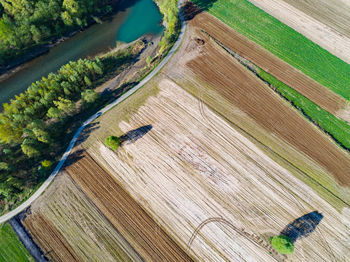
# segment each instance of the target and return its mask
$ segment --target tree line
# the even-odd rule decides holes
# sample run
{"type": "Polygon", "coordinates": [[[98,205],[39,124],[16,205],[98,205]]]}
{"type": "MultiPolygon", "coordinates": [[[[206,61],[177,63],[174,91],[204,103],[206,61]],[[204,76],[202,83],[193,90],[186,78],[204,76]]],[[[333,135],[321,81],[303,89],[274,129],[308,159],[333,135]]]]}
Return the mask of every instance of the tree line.
{"type": "Polygon", "coordinates": [[[8,103],[3,103],[3,111],[0,115],[0,207],[2,201],[10,199],[27,188],[31,187],[47,175],[59,151],[65,148],[64,141],[67,141],[67,131],[74,123],[72,119],[80,113],[91,110],[96,110],[96,106],[102,106],[102,101],[99,94],[94,91],[95,87],[108,78],[112,77],[124,67],[131,63],[141,51],[144,45],[142,40],[124,50],[94,59],[80,59],[62,66],[57,72],[53,73],[30,85],[26,91],[18,95],[8,103]]]}
{"type": "MultiPolygon", "coordinates": [[[[144,43],[140,41],[124,50],[114,53],[113,51],[102,57],[93,59],[81,59],[62,66],[57,72],[53,73],[30,85],[26,91],[18,95],[8,103],[3,104],[3,111],[0,115],[0,213],[14,205],[16,201],[20,200],[19,196],[36,185],[47,176],[51,170],[51,166],[55,161],[58,153],[65,149],[66,145],[70,138],[67,134],[69,129],[73,129],[74,121],[79,119],[79,114],[96,112],[96,107],[102,106],[106,98],[101,98],[94,88],[111,77],[115,76],[117,72],[134,60],[144,47],[144,43]]],[[[20,21],[21,14],[10,16],[7,4],[18,10],[25,9],[23,14],[28,11],[33,17],[43,17],[35,14],[37,9],[47,13],[47,19],[36,25],[50,28],[50,35],[59,35],[70,26],[78,26],[85,25],[93,12],[105,12],[102,7],[92,11],[90,6],[100,6],[107,1],[87,0],[36,0],[34,5],[31,0],[0,0],[0,62],[8,53],[17,54],[16,51],[35,42],[32,32],[28,28],[35,19],[20,21]],[[86,9],[71,13],[72,24],[68,23],[64,14],[66,7],[79,9],[80,5],[85,5],[86,9]],[[23,32],[13,32],[10,30],[18,29],[23,22],[23,32]],[[6,49],[9,39],[15,39],[9,50],[6,49]],[[44,5],[57,6],[57,12],[49,7],[44,5]],[[42,9],[39,8],[39,1],[43,4],[42,9]],[[24,34],[28,34],[27,38],[21,39],[24,34]],[[58,32],[55,28],[61,28],[58,32]],[[11,31],[10,35],[5,34],[11,31]]],[[[165,29],[161,42],[158,56],[148,62],[159,61],[176,39],[179,29],[177,0],[155,0],[163,16],[165,29]]],[[[149,65],[146,71],[151,69],[149,65]]]]}
{"type": "Polygon", "coordinates": [[[4,66],[18,55],[23,54],[23,50],[28,51],[27,49],[36,45],[46,43],[50,40],[60,37],[66,32],[76,28],[87,26],[92,17],[108,13],[112,11],[112,5],[113,1],[109,0],[0,0],[0,66],[4,66]]]}
{"type": "Polygon", "coordinates": [[[177,6],[178,0],[155,0],[163,17],[163,22],[165,26],[165,30],[162,38],[159,44],[160,48],[159,52],[161,53],[167,49],[176,39],[178,34],[180,25],[178,17],[179,13],[179,10],[177,6]]]}

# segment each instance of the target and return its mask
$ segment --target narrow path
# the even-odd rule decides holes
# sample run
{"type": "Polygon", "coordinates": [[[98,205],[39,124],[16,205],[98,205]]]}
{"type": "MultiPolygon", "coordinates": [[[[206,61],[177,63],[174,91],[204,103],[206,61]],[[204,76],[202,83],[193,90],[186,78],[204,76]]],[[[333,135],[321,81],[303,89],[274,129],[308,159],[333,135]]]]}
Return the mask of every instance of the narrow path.
{"type": "MultiPolygon", "coordinates": [[[[81,127],[77,131],[71,141],[67,149],[63,155],[60,161],[52,173],[36,192],[27,200],[15,209],[0,217],[0,224],[7,221],[21,212],[30,206],[47,188],[61,169],[71,152],[78,138],[78,137],[85,127],[104,113],[108,111],[126,99],[138,90],[143,86],[157,74],[165,65],[176,51],[180,45],[182,41],[186,28],[186,24],[182,15],[180,14],[181,27],[181,31],[178,38],[176,42],[172,48],[167,55],[157,67],[137,85],[133,88],[114,101],[93,115],[83,123],[81,127]]],[[[179,0],[178,5],[179,9],[181,9],[181,6],[184,0],[179,0]]]]}

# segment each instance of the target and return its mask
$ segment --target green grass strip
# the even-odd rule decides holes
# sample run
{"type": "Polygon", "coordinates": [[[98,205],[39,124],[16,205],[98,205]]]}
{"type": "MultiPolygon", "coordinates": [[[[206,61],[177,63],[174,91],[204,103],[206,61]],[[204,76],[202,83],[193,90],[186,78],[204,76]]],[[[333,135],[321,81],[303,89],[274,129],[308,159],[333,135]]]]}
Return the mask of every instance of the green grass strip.
{"type": "Polygon", "coordinates": [[[260,77],[271,85],[284,97],[300,110],[312,121],[320,127],[334,139],[340,145],[344,148],[350,150],[350,127],[347,122],[340,119],[334,116],[334,115],[323,109],[313,102],[295,90],[274,77],[260,68],[257,68],[257,73],[260,77]]]}
{"type": "Polygon", "coordinates": [[[302,35],[252,4],[246,0],[191,0],[195,3],[212,14],[237,31],[260,45],[281,59],[293,66],[320,83],[350,101],[350,65],[333,55],[302,35]]]}
{"type": "Polygon", "coordinates": [[[3,262],[29,262],[33,261],[34,262],[34,260],[31,256],[28,251],[24,246],[12,228],[9,223],[5,223],[1,225],[0,226],[0,261],[3,262]]]}

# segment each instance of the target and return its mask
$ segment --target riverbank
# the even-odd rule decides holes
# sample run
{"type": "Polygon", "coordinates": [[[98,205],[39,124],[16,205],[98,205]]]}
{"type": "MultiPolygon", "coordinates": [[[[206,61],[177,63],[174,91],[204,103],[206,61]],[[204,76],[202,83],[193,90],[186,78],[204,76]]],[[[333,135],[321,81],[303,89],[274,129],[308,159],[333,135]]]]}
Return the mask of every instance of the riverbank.
{"type": "MultiPolygon", "coordinates": [[[[130,81],[121,85],[118,89],[113,92],[109,92],[106,96],[102,93],[97,103],[90,104],[90,108],[83,108],[79,102],[75,105],[79,107],[79,114],[76,113],[70,117],[63,123],[56,123],[61,126],[52,129],[52,124],[55,125],[55,122],[44,122],[51,126],[46,128],[51,128],[55,135],[55,141],[50,142],[60,141],[58,144],[62,149],[69,144],[68,148],[62,157],[55,170],[51,173],[50,177],[43,182],[44,176],[41,171],[49,172],[53,169],[46,169],[46,171],[39,165],[41,158],[36,157],[35,161],[31,161],[33,167],[26,165],[25,171],[17,168],[16,173],[24,175],[27,179],[21,178],[29,183],[29,188],[33,188],[33,184],[43,183],[37,191],[28,199],[23,203],[24,199],[17,201],[21,198],[21,194],[12,195],[5,198],[1,203],[7,206],[6,210],[2,210],[1,213],[4,213],[17,206],[18,207],[0,218],[0,223],[5,221],[24,210],[35,199],[41,194],[50,183],[62,166],[73,147],[77,141],[77,136],[84,130],[83,140],[87,136],[93,127],[87,126],[91,121],[114,106],[140,88],[160,70],[167,62],[179,46],[186,26],[183,24],[181,30],[181,34],[177,33],[178,37],[176,42],[168,42],[167,49],[159,53],[160,47],[153,42],[145,46],[146,48],[151,47],[153,54],[158,54],[149,62],[149,56],[146,57],[147,52],[144,52],[146,60],[142,59],[146,65],[142,68],[138,74],[133,75],[137,81],[130,81]],[[68,141],[84,119],[85,119],[99,108],[107,104],[108,105],[88,119],[78,130],[72,141],[68,141]],[[29,181],[29,174],[39,174],[40,182],[29,181]],[[63,138],[57,133],[64,134],[63,138]],[[8,201],[13,202],[10,206],[8,201]]],[[[118,61],[125,61],[125,55],[128,56],[138,50],[145,51],[145,48],[140,50],[141,45],[136,45],[136,50],[130,46],[126,49],[126,54],[110,52],[111,60],[116,59],[115,55],[121,55],[118,61]]],[[[2,161],[11,159],[16,159],[17,162],[25,159],[24,155],[16,156],[14,154],[22,154],[17,144],[15,153],[11,150],[5,149],[11,156],[6,156],[5,154],[1,154],[2,161]]],[[[40,152],[46,157],[55,158],[63,153],[58,149],[54,152],[48,153],[40,152]]],[[[90,89],[94,89],[109,79],[104,77],[99,79],[100,81],[94,82],[90,89]]],[[[115,76],[121,72],[126,71],[128,67],[119,63],[115,76]]],[[[139,61],[142,56],[138,55],[129,66],[130,69],[133,64],[139,61]]],[[[105,57],[98,59],[94,59],[99,63],[105,57]]],[[[21,182],[20,178],[16,181],[21,182]]],[[[48,79],[44,79],[43,83],[48,79]]],[[[142,41],[143,45],[146,42],[142,41]]]]}
{"type": "MultiPolygon", "coordinates": [[[[147,57],[156,55],[158,50],[158,43],[161,36],[147,35],[129,44],[124,44],[100,56],[100,60],[109,59],[116,59],[113,57],[120,57],[121,61],[117,63],[116,69],[108,69],[100,79],[92,83],[91,88],[97,93],[99,98],[92,104],[87,107],[81,100],[76,102],[76,112],[71,116],[65,120],[60,129],[65,130],[64,135],[58,144],[54,142],[55,154],[57,156],[61,155],[64,150],[67,146],[71,137],[82,122],[89,116],[104,105],[109,103],[136,85],[137,82],[153,68],[152,63],[149,67],[146,61],[147,57]],[[130,61],[127,57],[131,55],[134,58],[130,61]]],[[[1,206],[5,209],[0,210],[0,214],[4,213],[27,200],[27,199],[38,187],[31,187],[33,192],[28,192],[27,188],[23,192],[27,197],[22,196],[22,194],[16,195],[11,198],[5,199],[0,201],[1,206]]],[[[37,174],[40,167],[40,161],[37,160],[31,164],[26,166],[26,181],[35,184],[41,184],[45,176],[37,174]],[[35,174],[42,177],[41,180],[36,182],[28,177],[29,174],[35,174]]],[[[19,151],[12,146],[11,151],[16,152],[10,154],[17,154],[12,158],[25,161],[22,154],[17,156],[19,151]]],[[[1,154],[1,158],[0,162],[8,162],[9,167],[13,165],[6,155],[1,154]]],[[[53,153],[52,151],[46,153],[46,158],[48,157],[55,163],[54,158],[50,157],[53,153]]],[[[15,173],[24,176],[24,171],[18,168],[15,173]]],[[[50,127],[44,129],[50,132],[50,127]]],[[[59,135],[54,130],[54,136],[59,135]]]]}
{"type": "MultiPolygon", "coordinates": [[[[97,23],[95,19],[91,19],[86,27],[76,28],[57,39],[49,42],[45,44],[41,44],[28,49],[29,51],[19,57],[19,58],[15,59],[6,66],[0,68],[0,82],[5,80],[11,76],[25,67],[25,63],[27,63],[34,59],[39,57],[49,52],[54,47],[70,39],[77,34],[82,32],[88,29],[97,23]]],[[[115,11],[115,13],[111,15],[98,17],[98,19],[103,19],[100,21],[105,22],[117,15],[121,11],[115,11]]]]}
{"type": "Polygon", "coordinates": [[[130,28],[130,24],[143,22],[149,25],[142,32],[138,31],[138,34],[134,34],[134,40],[143,35],[154,31],[153,29],[161,27],[159,21],[145,19],[140,16],[133,16],[133,10],[145,6],[151,6],[153,13],[149,13],[150,16],[155,15],[161,19],[158,9],[152,0],[142,0],[137,2],[130,7],[131,3],[119,10],[118,14],[107,19],[102,23],[98,23],[83,31],[76,33],[72,36],[59,41],[60,43],[51,48],[49,52],[38,57],[11,70],[11,73],[4,75],[0,84],[0,103],[6,103],[15,96],[24,91],[33,83],[50,74],[57,71],[62,65],[66,64],[70,61],[75,61],[81,58],[89,58],[105,52],[114,48],[119,36],[119,30],[123,28],[130,28]]]}

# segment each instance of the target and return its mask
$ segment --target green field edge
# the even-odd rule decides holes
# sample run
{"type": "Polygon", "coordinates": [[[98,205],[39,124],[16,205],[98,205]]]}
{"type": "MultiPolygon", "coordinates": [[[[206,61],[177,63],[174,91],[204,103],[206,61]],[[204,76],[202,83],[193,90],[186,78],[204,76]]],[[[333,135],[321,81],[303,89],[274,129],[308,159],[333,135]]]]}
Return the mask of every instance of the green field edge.
{"type": "Polygon", "coordinates": [[[3,262],[35,262],[34,258],[30,255],[28,251],[18,237],[13,229],[9,223],[5,223],[1,225],[0,226],[0,261],[3,262]]]}
{"type": "MultiPolygon", "coordinates": [[[[314,119],[312,114],[308,115],[310,109],[306,110],[302,104],[289,100],[288,92],[284,93],[285,90],[292,92],[295,96],[308,105],[313,107],[319,113],[318,117],[322,120],[328,120],[330,116],[331,118],[346,124],[346,127],[349,131],[345,131],[350,133],[350,127],[346,122],[337,118],[327,111],[323,109],[293,89],[260,68],[249,60],[241,56],[225,46],[203,30],[201,31],[211,38],[216,44],[222,48],[257,77],[278,94],[294,108],[305,118],[317,127],[332,139],[340,147],[348,152],[349,152],[349,148],[347,148],[338,141],[317,122],[318,119],[314,119]]],[[[328,200],[327,203],[334,203],[334,201],[329,199],[328,193],[342,203],[342,205],[350,207],[350,203],[341,198],[340,193],[337,187],[337,183],[333,180],[330,184],[329,180],[322,177],[309,174],[301,169],[291,162],[281,156],[276,152],[272,150],[275,154],[284,159],[287,163],[304,176],[302,180],[318,192],[320,196],[328,200]],[[325,194],[324,190],[329,192],[325,194]]],[[[258,142],[268,148],[268,147],[255,138],[253,139],[258,142]]],[[[236,125],[235,126],[246,133],[248,133],[236,125]]],[[[338,205],[332,205],[339,210],[338,205]]],[[[275,161],[280,162],[280,160],[277,161],[276,157],[273,157],[275,161]]],[[[252,138],[252,135],[247,134],[252,138]]],[[[297,176],[301,178],[300,174],[297,176]]]]}
{"type": "Polygon", "coordinates": [[[249,38],[281,59],[304,73],[321,84],[348,100],[350,100],[350,65],[321,47],[293,29],[246,0],[191,0],[201,8],[213,15],[226,24],[238,32],[249,38]]]}

